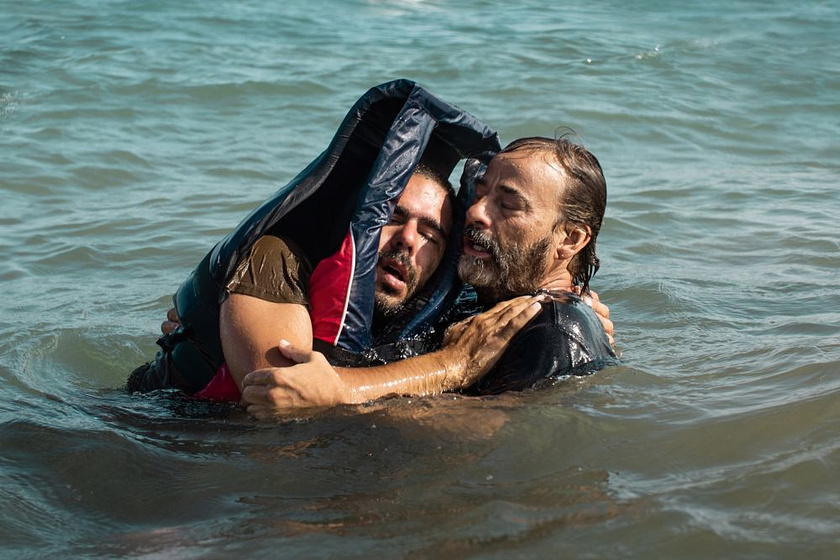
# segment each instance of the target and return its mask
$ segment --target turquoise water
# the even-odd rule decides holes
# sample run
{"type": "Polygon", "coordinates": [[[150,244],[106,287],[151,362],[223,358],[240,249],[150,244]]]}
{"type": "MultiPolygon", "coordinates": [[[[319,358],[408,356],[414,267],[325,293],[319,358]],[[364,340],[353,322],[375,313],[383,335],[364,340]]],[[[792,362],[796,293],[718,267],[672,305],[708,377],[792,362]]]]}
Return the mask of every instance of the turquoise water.
{"type": "Polygon", "coordinates": [[[840,58],[837,53],[840,9],[835,2],[707,2],[695,5],[657,1],[574,3],[423,2],[126,2],[0,2],[0,285],[4,294],[0,330],[0,550],[4,557],[410,557],[476,557],[835,558],[840,530],[840,241],[840,58]],[[284,424],[259,423],[238,410],[125,394],[119,389],[129,370],[154,353],[155,334],[174,290],[202,255],[254,207],[322,151],[349,106],[372,84],[409,77],[499,129],[503,141],[571,127],[604,165],[611,197],[599,244],[603,267],[593,284],[612,309],[625,365],[549,390],[484,399],[396,399],[358,409],[339,409],[284,424]]]}

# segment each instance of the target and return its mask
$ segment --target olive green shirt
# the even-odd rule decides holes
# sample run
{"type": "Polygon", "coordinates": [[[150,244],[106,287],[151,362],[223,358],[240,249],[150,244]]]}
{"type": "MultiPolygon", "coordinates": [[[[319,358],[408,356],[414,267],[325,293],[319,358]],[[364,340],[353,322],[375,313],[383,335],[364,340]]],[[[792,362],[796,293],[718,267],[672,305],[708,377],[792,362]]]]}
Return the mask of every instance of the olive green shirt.
{"type": "Polygon", "coordinates": [[[231,279],[225,287],[227,294],[235,293],[252,296],[264,300],[276,303],[290,303],[308,306],[308,286],[312,270],[309,262],[302,250],[290,240],[273,235],[264,235],[251,248],[248,253],[240,262],[231,279]]]}

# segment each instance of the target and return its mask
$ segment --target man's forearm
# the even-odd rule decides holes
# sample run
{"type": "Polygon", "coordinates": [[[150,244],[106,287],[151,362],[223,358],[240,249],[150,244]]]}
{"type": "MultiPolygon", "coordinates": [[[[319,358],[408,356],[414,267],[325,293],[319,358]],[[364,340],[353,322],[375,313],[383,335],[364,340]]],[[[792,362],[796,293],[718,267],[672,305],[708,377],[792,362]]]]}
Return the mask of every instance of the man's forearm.
{"type": "Polygon", "coordinates": [[[541,311],[541,302],[546,296],[522,296],[499,304],[492,309],[450,328],[444,341],[444,347],[438,351],[372,368],[336,368],[336,372],[347,389],[345,397],[347,403],[360,403],[390,394],[419,395],[435,394],[466,387],[475,382],[492,367],[514,335],[541,311]]]}
{"type": "Polygon", "coordinates": [[[440,393],[459,388],[465,384],[465,368],[462,360],[458,359],[452,351],[442,350],[380,366],[365,368],[334,368],[346,388],[345,398],[347,403],[357,404],[391,394],[420,396],[440,393]]]}
{"type": "Polygon", "coordinates": [[[419,396],[439,393],[462,386],[468,380],[466,360],[458,358],[458,354],[446,349],[386,365],[369,368],[334,368],[321,353],[296,348],[284,341],[279,345],[283,355],[297,364],[291,367],[271,367],[251,372],[244,379],[243,399],[251,413],[269,415],[283,409],[331,406],[337,404],[358,404],[389,395],[410,395],[419,396]]]}

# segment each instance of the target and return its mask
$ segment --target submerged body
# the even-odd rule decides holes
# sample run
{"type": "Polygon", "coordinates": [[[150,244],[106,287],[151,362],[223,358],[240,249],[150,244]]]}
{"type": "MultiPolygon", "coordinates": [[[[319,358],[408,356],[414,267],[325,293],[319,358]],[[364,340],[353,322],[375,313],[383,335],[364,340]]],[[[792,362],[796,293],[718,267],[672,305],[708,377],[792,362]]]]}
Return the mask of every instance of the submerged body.
{"type": "MultiPolygon", "coordinates": [[[[620,363],[602,323],[593,309],[574,293],[554,291],[548,293],[552,298],[541,303],[541,311],[515,335],[492,369],[479,380],[458,392],[472,396],[491,395],[509,391],[519,391],[538,387],[573,376],[584,376],[620,363]]],[[[454,306],[444,316],[435,328],[393,345],[373,349],[362,355],[348,355],[347,360],[337,355],[330,356],[329,361],[335,365],[359,367],[379,365],[433,351],[440,348],[447,326],[487,310],[477,302],[475,290],[470,286],[465,286],[454,306]]]]}

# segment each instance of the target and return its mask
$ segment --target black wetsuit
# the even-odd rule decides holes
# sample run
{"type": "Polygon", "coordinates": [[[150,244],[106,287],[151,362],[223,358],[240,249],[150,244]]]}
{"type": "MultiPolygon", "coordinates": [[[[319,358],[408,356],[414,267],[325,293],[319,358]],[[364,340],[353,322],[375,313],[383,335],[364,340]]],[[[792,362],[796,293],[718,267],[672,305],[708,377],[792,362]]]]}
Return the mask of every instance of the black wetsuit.
{"type": "Polygon", "coordinates": [[[495,394],[510,390],[521,390],[573,375],[586,375],[610,365],[618,365],[619,361],[611,347],[607,335],[593,310],[576,295],[565,293],[552,293],[553,299],[543,305],[543,310],[513,338],[508,348],[490,372],[477,382],[461,392],[470,395],[484,395],[495,394]]]}

